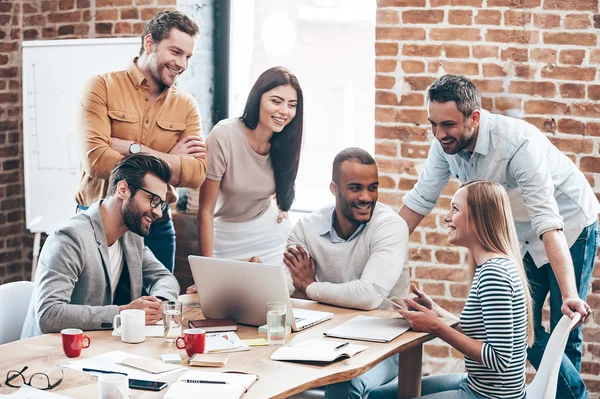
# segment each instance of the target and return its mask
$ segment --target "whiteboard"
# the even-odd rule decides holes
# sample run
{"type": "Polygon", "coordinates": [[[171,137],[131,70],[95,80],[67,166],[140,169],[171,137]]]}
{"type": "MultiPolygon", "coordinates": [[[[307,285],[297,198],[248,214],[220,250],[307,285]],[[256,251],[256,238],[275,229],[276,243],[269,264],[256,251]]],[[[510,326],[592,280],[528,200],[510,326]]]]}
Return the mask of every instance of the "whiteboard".
{"type": "Polygon", "coordinates": [[[141,38],[87,39],[36,41],[23,41],[23,132],[26,227],[29,231],[50,233],[67,219],[75,214],[76,206],[75,198],[81,177],[80,164],[81,150],[75,134],[79,128],[80,102],[82,90],[89,79],[97,74],[126,69],[128,63],[139,53],[141,38]]]}

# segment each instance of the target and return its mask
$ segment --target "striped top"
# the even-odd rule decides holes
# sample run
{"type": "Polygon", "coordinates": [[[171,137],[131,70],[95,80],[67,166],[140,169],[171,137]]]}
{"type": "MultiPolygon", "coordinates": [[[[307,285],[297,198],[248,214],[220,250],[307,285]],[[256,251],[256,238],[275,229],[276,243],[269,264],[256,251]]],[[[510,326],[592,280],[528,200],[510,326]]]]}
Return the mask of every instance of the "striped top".
{"type": "Polygon", "coordinates": [[[482,397],[492,399],[503,398],[525,398],[525,373],[527,342],[527,315],[526,298],[518,272],[513,262],[504,258],[493,258],[481,265],[477,266],[470,291],[460,319],[460,324],[464,333],[471,338],[482,342],[482,365],[465,355],[465,363],[468,374],[467,381],[469,388],[482,397]]]}

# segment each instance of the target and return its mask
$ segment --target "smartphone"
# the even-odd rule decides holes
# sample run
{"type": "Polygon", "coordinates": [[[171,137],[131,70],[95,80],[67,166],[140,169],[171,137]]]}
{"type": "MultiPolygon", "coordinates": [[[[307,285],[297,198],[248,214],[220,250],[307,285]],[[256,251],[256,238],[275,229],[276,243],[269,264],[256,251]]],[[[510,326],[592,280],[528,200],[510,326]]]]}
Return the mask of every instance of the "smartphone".
{"type": "Polygon", "coordinates": [[[134,389],[154,391],[160,391],[169,385],[165,382],[153,381],[133,379],[129,379],[129,388],[134,389]]]}
{"type": "MultiPolygon", "coordinates": [[[[397,303],[391,299],[388,298],[380,294],[378,295],[386,302],[394,307],[398,309],[404,310],[408,310],[407,309],[406,305],[401,304],[397,303]]],[[[398,299],[396,298],[394,297],[394,299],[398,299]]]]}

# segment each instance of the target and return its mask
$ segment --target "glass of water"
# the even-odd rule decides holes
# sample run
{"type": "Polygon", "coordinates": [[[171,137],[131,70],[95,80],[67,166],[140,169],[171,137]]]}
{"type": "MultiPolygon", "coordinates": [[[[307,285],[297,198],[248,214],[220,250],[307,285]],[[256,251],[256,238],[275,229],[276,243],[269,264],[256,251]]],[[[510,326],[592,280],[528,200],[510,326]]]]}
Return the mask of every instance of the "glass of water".
{"type": "Polygon", "coordinates": [[[175,342],[176,338],[182,335],[182,324],[183,320],[182,313],[182,303],[178,301],[164,301],[162,304],[162,313],[164,329],[164,335],[165,341],[171,344],[175,342]]]}
{"type": "Polygon", "coordinates": [[[286,320],[286,304],[282,302],[269,302],[267,305],[267,342],[272,346],[285,344],[286,320]]]}

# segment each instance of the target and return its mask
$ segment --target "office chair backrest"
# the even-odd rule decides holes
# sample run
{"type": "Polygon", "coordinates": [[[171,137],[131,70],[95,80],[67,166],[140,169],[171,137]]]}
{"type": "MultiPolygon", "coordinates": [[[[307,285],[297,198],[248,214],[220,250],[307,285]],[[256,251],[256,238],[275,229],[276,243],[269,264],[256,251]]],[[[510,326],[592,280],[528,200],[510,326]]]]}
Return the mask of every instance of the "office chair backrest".
{"type": "Polygon", "coordinates": [[[34,284],[29,281],[19,281],[0,285],[0,345],[18,340],[20,339],[22,329],[31,299],[34,284]]]}
{"type": "Polygon", "coordinates": [[[556,395],[559,370],[562,359],[569,334],[574,325],[580,320],[581,315],[576,312],[573,320],[564,315],[554,329],[549,340],[543,355],[540,365],[532,382],[526,389],[527,399],[554,399],[556,395]]]}

